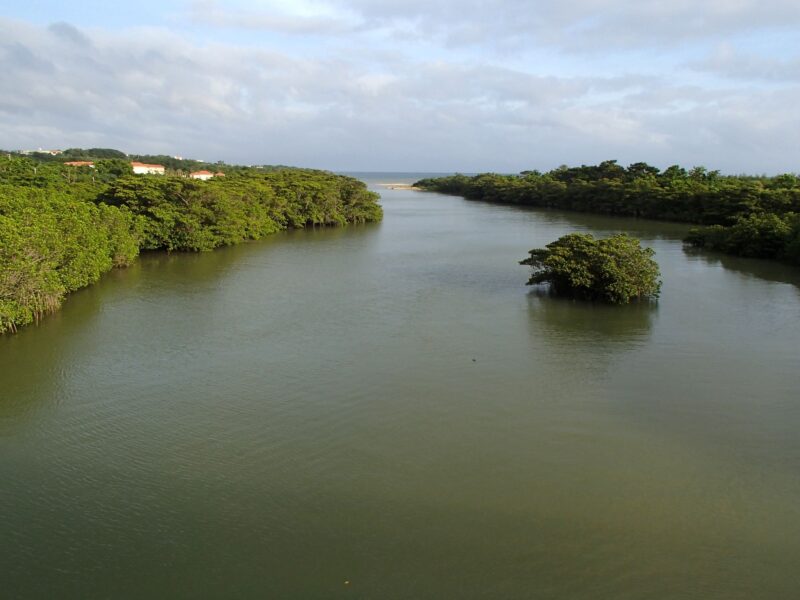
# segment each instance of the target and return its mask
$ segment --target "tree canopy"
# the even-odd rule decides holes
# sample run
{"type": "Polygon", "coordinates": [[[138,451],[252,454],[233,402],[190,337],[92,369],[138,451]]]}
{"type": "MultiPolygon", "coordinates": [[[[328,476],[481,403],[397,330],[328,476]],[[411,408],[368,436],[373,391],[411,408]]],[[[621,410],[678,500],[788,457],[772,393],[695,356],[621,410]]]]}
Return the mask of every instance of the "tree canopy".
{"type": "Polygon", "coordinates": [[[522,260],[520,264],[532,266],[533,272],[527,285],[549,283],[556,293],[584,299],[597,300],[618,304],[625,304],[637,299],[658,297],[661,286],[659,267],[653,259],[654,251],[650,248],[642,248],[638,239],[622,234],[603,239],[595,239],[591,234],[573,233],[564,236],[542,248],[531,250],[528,258],[522,260]]]}

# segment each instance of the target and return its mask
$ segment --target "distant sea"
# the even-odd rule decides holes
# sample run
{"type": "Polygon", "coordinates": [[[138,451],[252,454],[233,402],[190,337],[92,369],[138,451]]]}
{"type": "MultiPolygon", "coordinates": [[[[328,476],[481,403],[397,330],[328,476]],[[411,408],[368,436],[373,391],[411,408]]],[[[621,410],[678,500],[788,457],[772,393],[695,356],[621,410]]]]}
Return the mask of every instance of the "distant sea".
{"type": "Polygon", "coordinates": [[[376,183],[380,182],[385,183],[412,183],[424,178],[449,176],[455,174],[455,172],[383,172],[343,171],[337,173],[359,179],[368,183],[376,183]]]}

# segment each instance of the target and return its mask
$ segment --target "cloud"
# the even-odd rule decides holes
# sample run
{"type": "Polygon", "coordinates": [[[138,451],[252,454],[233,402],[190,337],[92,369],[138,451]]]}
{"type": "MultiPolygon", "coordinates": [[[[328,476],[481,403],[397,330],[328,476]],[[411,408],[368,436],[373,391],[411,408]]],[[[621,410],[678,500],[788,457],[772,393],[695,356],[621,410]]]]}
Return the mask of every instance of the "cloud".
{"type": "MultiPolygon", "coordinates": [[[[744,78],[727,80],[725,85],[703,80],[697,66],[687,67],[677,58],[666,72],[632,62],[627,73],[613,74],[572,62],[570,75],[545,73],[539,61],[507,61],[454,52],[429,56],[386,42],[303,46],[301,51],[273,43],[243,44],[155,27],[115,31],[88,30],[65,24],[46,28],[0,18],[0,68],[5,76],[0,92],[0,145],[11,148],[89,146],[110,146],[133,152],[158,152],[246,163],[285,163],[334,169],[512,171],[618,158],[623,164],[643,160],[662,166],[704,164],[727,171],[794,171],[795,141],[785,133],[800,128],[800,87],[790,77],[763,87],[744,78]]],[[[411,9],[399,5],[383,6],[387,13],[411,9]]]]}
{"type": "Polygon", "coordinates": [[[78,46],[91,46],[91,43],[88,37],[86,36],[75,27],[65,22],[52,23],[48,28],[49,31],[67,41],[78,46]]]}
{"type": "Polygon", "coordinates": [[[247,8],[240,9],[232,8],[211,0],[200,0],[190,3],[187,16],[192,22],[213,27],[269,31],[293,35],[320,35],[325,36],[346,34],[355,32],[359,24],[345,18],[321,14],[304,15],[300,14],[293,14],[278,10],[255,10],[247,8]]]}
{"type": "Polygon", "coordinates": [[[730,44],[719,44],[714,51],[707,57],[701,60],[690,62],[688,66],[696,70],[726,78],[753,81],[780,82],[800,82],[800,55],[789,58],[778,58],[742,52],[736,49],[730,44]]]}
{"type": "Polygon", "coordinates": [[[309,33],[333,35],[382,32],[390,38],[423,41],[446,47],[479,46],[484,48],[505,51],[535,47],[552,47],[565,52],[585,52],[673,47],[689,43],[706,43],[741,35],[750,35],[755,31],[794,32],[800,23],[800,4],[793,0],[683,0],[573,0],[505,0],[493,3],[477,0],[331,0],[302,4],[302,13],[295,11],[296,2],[260,2],[261,9],[237,8],[236,3],[226,3],[224,9],[216,1],[193,2],[190,12],[191,18],[227,27],[258,28],[293,33],[309,33]]]}

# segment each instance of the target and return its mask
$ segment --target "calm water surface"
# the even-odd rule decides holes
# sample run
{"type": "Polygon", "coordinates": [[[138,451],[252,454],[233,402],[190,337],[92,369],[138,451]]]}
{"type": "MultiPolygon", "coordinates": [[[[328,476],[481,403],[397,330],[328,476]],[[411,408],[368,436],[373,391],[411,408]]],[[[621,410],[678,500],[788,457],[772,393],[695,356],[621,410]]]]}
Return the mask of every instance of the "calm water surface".
{"type": "Polygon", "coordinates": [[[382,225],[298,232],[202,255],[151,255],[72,296],[60,313],[0,343],[0,598],[277,598],[792,599],[800,597],[800,270],[776,264],[691,253],[680,244],[686,226],[495,206],[411,191],[385,190],[382,225]],[[658,305],[612,308],[555,299],[524,286],[529,270],[516,264],[528,251],[575,229],[605,235],[626,229],[655,248],[663,272],[664,290],[658,305]]]}

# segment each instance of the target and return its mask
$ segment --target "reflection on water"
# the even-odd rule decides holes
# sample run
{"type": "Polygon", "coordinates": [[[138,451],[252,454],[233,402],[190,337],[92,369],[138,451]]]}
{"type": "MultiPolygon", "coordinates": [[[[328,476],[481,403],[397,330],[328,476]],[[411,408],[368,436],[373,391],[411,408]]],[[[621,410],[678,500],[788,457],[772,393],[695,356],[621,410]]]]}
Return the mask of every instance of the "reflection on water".
{"type": "Polygon", "coordinates": [[[608,342],[633,342],[646,341],[651,331],[653,320],[657,313],[658,303],[653,301],[639,302],[618,306],[595,302],[574,300],[555,294],[549,286],[535,286],[527,295],[532,333],[549,335],[555,343],[566,341],[573,343],[589,343],[597,341],[608,342]]]}
{"type": "Polygon", "coordinates": [[[719,265],[726,269],[746,276],[768,281],[791,284],[800,288],[800,267],[779,263],[781,262],[762,259],[744,258],[684,245],[683,250],[688,258],[695,261],[699,260],[710,265],[719,265]]]}
{"type": "Polygon", "coordinates": [[[625,358],[626,354],[647,344],[657,312],[657,304],[648,302],[619,306],[575,300],[552,294],[548,286],[536,286],[526,295],[528,311],[527,321],[532,347],[536,348],[535,357],[540,364],[536,372],[540,380],[554,379],[559,389],[552,393],[559,395],[563,393],[582,394],[582,386],[607,379],[610,367],[625,358]]]}
{"type": "Polygon", "coordinates": [[[103,286],[119,284],[118,272],[111,272],[96,286],[80,290],[69,296],[62,310],[46,317],[39,323],[21,329],[17,334],[0,336],[0,432],[0,436],[35,418],[38,411],[47,407],[54,407],[64,399],[64,376],[73,366],[71,358],[81,352],[87,335],[92,336],[85,330],[99,314],[108,298],[103,290],[103,286]]]}

